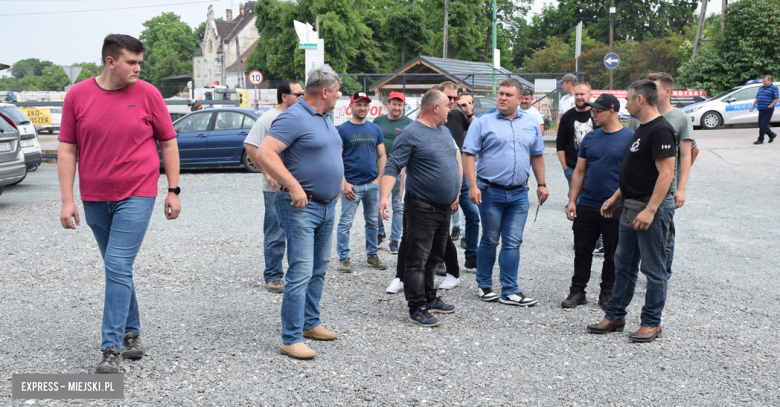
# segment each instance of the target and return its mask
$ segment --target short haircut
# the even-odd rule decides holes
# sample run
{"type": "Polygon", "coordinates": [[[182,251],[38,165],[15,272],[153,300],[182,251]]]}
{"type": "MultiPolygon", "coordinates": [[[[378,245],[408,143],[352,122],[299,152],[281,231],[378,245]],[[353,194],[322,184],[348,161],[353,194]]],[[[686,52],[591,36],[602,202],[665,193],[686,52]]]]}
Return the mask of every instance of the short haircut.
{"type": "Polygon", "coordinates": [[[423,96],[420,103],[420,112],[429,111],[432,107],[432,106],[436,104],[442,96],[447,96],[443,92],[438,89],[434,88],[427,91],[423,96]]]}
{"type": "Polygon", "coordinates": [[[458,89],[456,84],[452,81],[445,81],[436,87],[437,90],[444,92],[444,91],[449,89],[453,89],[457,90],[458,89]]]}
{"type": "Polygon", "coordinates": [[[291,85],[293,84],[297,84],[297,82],[296,81],[288,80],[284,80],[277,88],[277,103],[280,104],[284,101],[283,100],[282,95],[291,93],[291,85]]]}
{"type": "Polygon", "coordinates": [[[325,64],[311,71],[310,71],[306,85],[307,91],[317,93],[323,88],[327,88],[330,92],[339,81],[338,74],[333,70],[329,64],[325,64]]]}
{"type": "Polygon", "coordinates": [[[578,82],[577,81],[574,85],[574,87],[580,86],[584,86],[588,88],[588,90],[592,90],[592,89],[591,85],[588,82],[582,81],[578,82]]]}
{"type": "Polygon", "coordinates": [[[115,34],[110,34],[104,38],[102,49],[102,65],[105,66],[107,57],[110,56],[116,61],[118,61],[123,49],[124,49],[137,54],[146,51],[146,48],[141,41],[129,35],[115,34]]]}
{"type": "Polygon", "coordinates": [[[519,96],[523,93],[524,87],[521,82],[517,79],[513,78],[507,78],[500,82],[499,87],[515,87],[518,91],[518,96],[519,96]]]}
{"type": "Polygon", "coordinates": [[[657,106],[658,98],[658,90],[656,85],[653,81],[646,79],[636,81],[630,85],[628,89],[628,93],[630,93],[631,100],[635,99],[638,95],[642,95],[646,102],[651,106],[657,106]]]}
{"type": "Polygon", "coordinates": [[[457,96],[459,100],[462,97],[467,96],[472,98],[472,100],[474,99],[472,94],[468,92],[464,92],[457,96]]]}
{"type": "Polygon", "coordinates": [[[647,76],[647,79],[651,81],[659,81],[664,89],[673,89],[674,81],[671,75],[667,73],[663,72],[655,72],[657,73],[652,73],[647,76]]]}
{"type": "Polygon", "coordinates": [[[764,79],[768,79],[771,83],[772,79],[771,75],[766,75],[762,78],[764,79]]]}
{"type": "Polygon", "coordinates": [[[527,87],[525,87],[522,92],[522,95],[525,96],[533,96],[533,90],[527,87]]]}

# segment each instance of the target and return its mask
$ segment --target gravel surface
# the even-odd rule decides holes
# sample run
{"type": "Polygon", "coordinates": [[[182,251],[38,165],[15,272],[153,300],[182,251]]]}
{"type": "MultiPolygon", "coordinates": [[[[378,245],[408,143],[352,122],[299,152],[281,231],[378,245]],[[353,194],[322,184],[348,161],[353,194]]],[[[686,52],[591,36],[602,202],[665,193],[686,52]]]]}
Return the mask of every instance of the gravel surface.
{"type": "MultiPolygon", "coordinates": [[[[686,206],[676,213],[677,248],[663,321],[664,337],[649,344],[630,344],[627,336],[639,327],[639,313],[644,301],[644,276],[630,307],[625,332],[597,336],[586,332],[585,326],[604,317],[597,300],[601,261],[597,255],[587,304],[572,310],[561,310],[573,269],[570,224],[564,216],[567,186],[555,154],[546,154],[550,200],[540,209],[538,221],[533,225],[534,197],[521,251],[520,286],[525,294],[540,301],[534,308],[517,308],[478,300],[474,273],[463,269],[460,286],[442,295],[459,309],[453,314],[441,316],[442,326],[422,329],[409,323],[403,294],[389,295],[383,291],[395,274],[396,257],[382,244],[379,255],[389,266],[385,272],[364,265],[363,218],[357,215],[351,241],[354,274],[339,274],[334,231],[333,254],[321,305],[323,326],[340,334],[336,342],[305,342],[319,354],[313,361],[296,361],[280,354],[280,295],[267,292],[262,281],[262,196],[257,175],[237,170],[184,171],[181,177],[183,213],[178,221],[165,221],[159,198],[144,244],[135,262],[135,279],[142,316],[142,333],[148,356],[137,362],[124,362],[125,399],[121,401],[10,401],[12,373],[92,373],[98,360],[104,277],[99,251],[82,215],[82,225],[77,231],[64,231],[57,220],[60,208],[55,165],[44,164],[24,182],[25,189],[10,189],[0,197],[0,316],[0,395],[7,404],[82,405],[308,405],[546,405],[778,405],[778,337],[771,319],[780,312],[777,260],[780,223],[770,210],[776,206],[779,146],[703,151],[693,168],[686,206]]],[[[160,177],[160,194],[168,184],[160,177]]]]}

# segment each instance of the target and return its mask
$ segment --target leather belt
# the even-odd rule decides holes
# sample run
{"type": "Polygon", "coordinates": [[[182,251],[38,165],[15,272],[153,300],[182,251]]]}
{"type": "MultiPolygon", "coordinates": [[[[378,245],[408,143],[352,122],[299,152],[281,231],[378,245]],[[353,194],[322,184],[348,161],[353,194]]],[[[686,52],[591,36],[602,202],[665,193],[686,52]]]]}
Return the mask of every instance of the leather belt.
{"type": "Polygon", "coordinates": [[[514,186],[505,186],[494,183],[491,183],[491,182],[480,177],[476,177],[481,181],[489,186],[496,187],[506,190],[512,190],[524,187],[527,185],[527,181],[520,185],[514,186]]]}
{"type": "MultiPolygon", "coordinates": [[[[649,202],[652,197],[652,195],[648,196],[646,196],[634,199],[640,202],[646,203],[649,202]]],[[[672,196],[672,193],[670,192],[665,195],[664,199],[668,197],[672,196]]]]}
{"type": "MultiPolygon", "coordinates": [[[[323,200],[316,197],[311,194],[311,193],[304,191],[304,192],[307,196],[308,200],[323,204],[326,204],[331,202],[333,200],[323,200]]],[[[283,192],[288,192],[289,194],[290,190],[286,187],[282,186],[282,185],[277,183],[277,189],[283,192]]]]}

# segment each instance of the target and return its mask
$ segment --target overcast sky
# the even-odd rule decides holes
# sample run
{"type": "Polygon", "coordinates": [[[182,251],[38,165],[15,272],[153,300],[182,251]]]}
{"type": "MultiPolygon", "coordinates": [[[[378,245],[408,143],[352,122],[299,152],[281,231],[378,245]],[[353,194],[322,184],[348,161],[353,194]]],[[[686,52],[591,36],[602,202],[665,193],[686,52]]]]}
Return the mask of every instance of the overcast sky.
{"type": "MultiPolygon", "coordinates": [[[[108,0],[0,0],[0,26],[4,34],[0,54],[0,63],[11,64],[26,58],[37,58],[41,60],[48,60],[60,65],[68,65],[80,62],[94,62],[99,64],[102,40],[108,33],[120,33],[138,37],[143,29],[142,23],[164,12],[175,12],[185,22],[194,28],[206,19],[209,4],[214,5],[215,17],[225,17],[226,10],[232,6],[234,16],[238,15],[239,0],[135,0],[131,2],[108,0]],[[101,10],[79,12],[81,10],[101,10]]],[[[721,2],[713,1],[708,6],[708,13],[720,12],[721,2]]],[[[532,12],[540,12],[545,2],[541,0],[535,0],[532,12]]],[[[10,75],[6,70],[0,74],[10,75]]]]}

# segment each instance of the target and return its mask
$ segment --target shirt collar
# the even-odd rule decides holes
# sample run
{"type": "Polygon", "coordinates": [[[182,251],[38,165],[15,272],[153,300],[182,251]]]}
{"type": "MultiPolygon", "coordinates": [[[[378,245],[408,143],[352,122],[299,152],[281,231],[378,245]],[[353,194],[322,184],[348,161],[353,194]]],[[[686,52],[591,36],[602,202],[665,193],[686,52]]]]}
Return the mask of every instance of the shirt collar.
{"type": "Polygon", "coordinates": [[[305,102],[305,101],[302,97],[298,100],[297,104],[302,105],[300,106],[313,116],[318,115],[324,117],[328,117],[328,113],[322,114],[313,109],[309,104],[305,102]]]}
{"type": "MultiPolygon", "coordinates": [[[[521,117],[528,114],[524,111],[518,106],[516,114],[514,119],[513,120],[521,117]]],[[[495,111],[496,115],[496,118],[510,120],[504,116],[496,107],[495,111]]]]}

